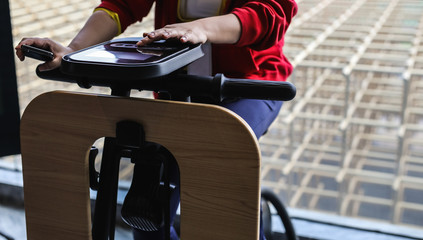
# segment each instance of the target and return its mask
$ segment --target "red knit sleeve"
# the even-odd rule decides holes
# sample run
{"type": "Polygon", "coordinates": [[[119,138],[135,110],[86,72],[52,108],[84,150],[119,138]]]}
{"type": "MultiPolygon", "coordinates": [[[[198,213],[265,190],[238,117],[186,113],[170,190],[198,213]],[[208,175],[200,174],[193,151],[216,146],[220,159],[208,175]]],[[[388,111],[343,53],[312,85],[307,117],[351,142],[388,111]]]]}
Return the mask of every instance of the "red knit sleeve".
{"type": "Polygon", "coordinates": [[[138,21],[141,21],[143,17],[145,17],[149,12],[153,4],[154,0],[102,0],[101,4],[97,7],[105,8],[112,11],[117,13],[121,24],[121,28],[122,32],[130,25],[138,21]]]}
{"type": "Polygon", "coordinates": [[[297,5],[294,0],[263,0],[259,1],[249,1],[241,7],[235,8],[232,12],[237,16],[241,23],[242,32],[239,40],[236,45],[242,47],[247,46],[255,50],[259,50],[268,49],[280,41],[283,41],[284,35],[292,19],[297,12],[297,5]]]}

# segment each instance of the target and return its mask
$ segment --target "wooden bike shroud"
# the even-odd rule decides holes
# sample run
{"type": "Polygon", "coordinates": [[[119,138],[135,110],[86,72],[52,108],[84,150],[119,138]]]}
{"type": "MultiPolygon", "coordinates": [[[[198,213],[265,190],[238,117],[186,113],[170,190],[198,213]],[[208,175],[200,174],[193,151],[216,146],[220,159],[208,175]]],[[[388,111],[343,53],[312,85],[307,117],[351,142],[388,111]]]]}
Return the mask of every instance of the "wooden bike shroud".
{"type": "Polygon", "coordinates": [[[28,239],[91,239],[91,224],[89,198],[88,153],[91,146],[97,138],[114,136],[116,123],[122,120],[132,120],[143,124],[147,140],[161,144],[171,151],[177,160],[180,170],[181,194],[181,239],[231,239],[254,240],[258,238],[260,157],[258,145],[253,133],[243,120],[229,111],[220,107],[209,105],[105,96],[58,92],[50,92],[42,95],[33,100],[26,110],[22,120],[21,131],[26,215],[28,239]]]}

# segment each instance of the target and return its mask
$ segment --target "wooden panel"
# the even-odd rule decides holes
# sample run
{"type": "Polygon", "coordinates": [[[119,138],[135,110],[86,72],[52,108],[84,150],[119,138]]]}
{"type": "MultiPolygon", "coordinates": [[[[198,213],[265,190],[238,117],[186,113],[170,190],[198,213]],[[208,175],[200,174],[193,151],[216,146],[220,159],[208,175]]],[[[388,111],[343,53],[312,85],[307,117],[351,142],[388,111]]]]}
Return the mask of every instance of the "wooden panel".
{"type": "Polygon", "coordinates": [[[132,120],[141,123],[145,128],[147,140],[159,143],[169,149],[178,161],[181,173],[181,238],[185,240],[206,240],[225,239],[254,240],[258,239],[260,159],[258,144],[252,131],[240,117],[221,107],[209,105],[186,103],[59,92],[50,92],[42,95],[33,100],[27,108],[22,118],[21,131],[26,217],[27,221],[28,239],[91,239],[89,196],[88,163],[87,155],[90,147],[96,139],[106,136],[114,138],[116,122],[123,120],[132,120]]]}

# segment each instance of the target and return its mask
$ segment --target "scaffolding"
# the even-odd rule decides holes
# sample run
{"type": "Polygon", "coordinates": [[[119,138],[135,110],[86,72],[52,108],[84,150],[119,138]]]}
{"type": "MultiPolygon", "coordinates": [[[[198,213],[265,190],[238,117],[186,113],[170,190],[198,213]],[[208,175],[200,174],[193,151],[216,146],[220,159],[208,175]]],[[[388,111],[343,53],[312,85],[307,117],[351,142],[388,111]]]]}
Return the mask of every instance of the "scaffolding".
{"type": "Polygon", "coordinates": [[[413,226],[423,226],[423,6],[423,2],[418,0],[299,0],[299,11],[292,23],[286,37],[285,52],[296,68],[290,80],[297,86],[298,94],[294,101],[285,104],[277,120],[267,134],[260,141],[263,158],[263,184],[275,190],[290,207],[310,209],[348,216],[357,217],[413,226]]]}

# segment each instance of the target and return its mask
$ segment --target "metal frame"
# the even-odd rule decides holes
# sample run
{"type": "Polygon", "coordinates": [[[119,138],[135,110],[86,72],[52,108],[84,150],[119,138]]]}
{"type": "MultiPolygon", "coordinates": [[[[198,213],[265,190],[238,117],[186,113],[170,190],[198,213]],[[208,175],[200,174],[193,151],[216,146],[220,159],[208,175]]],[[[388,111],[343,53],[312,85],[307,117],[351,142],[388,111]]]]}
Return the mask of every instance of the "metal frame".
{"type": "Polygon", "coordinates": [[[263,158],[263,184],[272,188],[280,194],[291,207],[311,209],[348,216],[373,219],[413,226],[423,226],[423,221],[409,215],[410,211],[423,214],[423,200],[414,198],[416,194],[423,194],[423,116],[423,35],[423,3],[411,0],[337,1],[299,1],[300,11],[287,33],[285,51],[295,68],[291,81],[297,86],[297,97],[293,102],[286,103],[279,117],[267,135],[261,139],[263,158]],[[369,209],[380,209],[379,213],[372,213],[369,209]]]}

